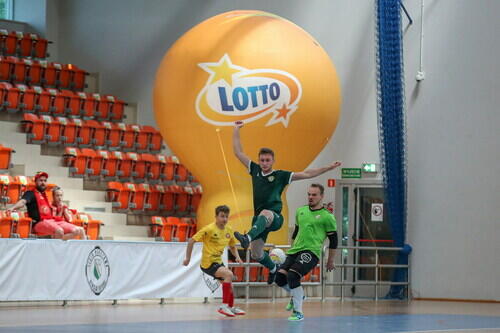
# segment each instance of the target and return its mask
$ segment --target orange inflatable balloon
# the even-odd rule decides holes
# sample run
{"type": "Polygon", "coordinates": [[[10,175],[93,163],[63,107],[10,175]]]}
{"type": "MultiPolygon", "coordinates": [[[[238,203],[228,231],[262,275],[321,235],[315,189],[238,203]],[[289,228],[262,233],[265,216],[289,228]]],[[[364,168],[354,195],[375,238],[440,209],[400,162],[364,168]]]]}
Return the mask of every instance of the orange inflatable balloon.
{"type": "MultiPolygon", "coordinates": [[[[340,112],[340,88],[335,69],[329,57],[319,44],[305,31],[288,20],[266,12],[245,10],[227,12],[210,18],[194,27],[177,40],[164,57],[158,69],[154,89],[154,112],[163,137],[172,150],[200,181],[203,187],[203,197],[198,210],[198,223],[200,227],[214,221],[214,207],[226,203],[231,209],[230,222],[234,229],[240,231],[249,230],[253,211],[251,178],[247,170],[232,153],[232,134],[234,122],[239,120],[246,123],[240,134],[244,152],[255,161],[260,147],[271,147],[276,153],[275,169],[298,171],[304,170],[322,150],[335,130],[340,112]]],[[[271,233],[268,241],[277,244],[286,244],[288,228],[285,224],[280,231],[271,233]]],[[[286,198],[283,194],[284,209],[282,213],[287,221],[286,198]]]]}

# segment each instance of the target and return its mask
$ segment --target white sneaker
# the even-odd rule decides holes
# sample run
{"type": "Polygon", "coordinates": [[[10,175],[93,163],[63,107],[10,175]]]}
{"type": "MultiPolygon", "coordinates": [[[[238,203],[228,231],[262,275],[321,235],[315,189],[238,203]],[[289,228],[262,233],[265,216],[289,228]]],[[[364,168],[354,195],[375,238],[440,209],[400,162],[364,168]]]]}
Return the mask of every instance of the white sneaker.
{"type": "Polygon", "coordinates": [[[229,307],[228,305],[224,304],[218,308],[218,312],[223,315],[230,317],[234,317],[235,315],[229,307]]]}
{"type": "Polygon", "coordinates": [[[246,313],[245,311],[237,307],[232,307],[231,310],[234,314],[235,315],[245,315],[246,313]]]}

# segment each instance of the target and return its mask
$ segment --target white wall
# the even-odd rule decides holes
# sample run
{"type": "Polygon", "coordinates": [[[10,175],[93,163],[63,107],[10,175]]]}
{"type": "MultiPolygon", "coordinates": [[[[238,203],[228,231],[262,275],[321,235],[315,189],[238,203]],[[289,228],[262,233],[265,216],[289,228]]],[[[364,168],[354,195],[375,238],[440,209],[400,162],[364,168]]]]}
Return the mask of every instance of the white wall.
{"type": "MultiPolygon", "coordinates": [[[[418,297],[431,297],[500,300],[500,261],[496,254],[500,252],[495,206],[500,203],[498,153],[500,112],[495,112],[499,101],[499,38],[494,33],[500,31],[500,21],[496,16],[500,9],[500,2],[495,0],[426,0],[424,64],[427,78],[417,87],[414,77],[418,68],[419,26],[419,1],[405,1],[415,23],[405,34],[405,54],[409,152],[409,241],[415,250],[412,255],[414,292],[418,297]]],[[[282,0],[268,1],[198,0],[143,1],[127,0],[57,0],[59,61],[73,63],[92,72],[100,72],[102,92],[119,95],[126,100],[139,103],[139,123],[155,124],[151,109],[152,87],[156,68],[169,46],[190,27],[210,16],[233,9],[262,9],[288,18],[313,35],[331,56],[340,76],[343,97],[341,121],[333,139],[311,166],[320,166],[339,159],[348,167],[358,167],[365,161],[378,162],[378,141],[376,123],[373,1],[282,0]]],[[[288,192],[289,204],[292,209],[304,203],[307,182],[292,184],[288,192]]],[[[338,177],[337,172],[320,178],[338,177]]]]}

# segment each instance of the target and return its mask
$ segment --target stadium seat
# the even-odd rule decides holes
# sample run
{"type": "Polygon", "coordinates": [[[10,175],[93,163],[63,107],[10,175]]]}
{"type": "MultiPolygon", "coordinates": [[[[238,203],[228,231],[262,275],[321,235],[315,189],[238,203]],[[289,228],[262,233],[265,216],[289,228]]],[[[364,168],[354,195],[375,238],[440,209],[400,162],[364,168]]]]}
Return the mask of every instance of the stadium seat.
{"type": "Polygon", "coordinates": [[[133,125],[127,124],[126,126],[125,124],[125,129],[124,133],[122,137],[122,141],[121,146],[122,146],[122,150],[127,151],[134,151],[135,149],[136,136],[140,131],[140,126],[138,125],[133,125]]]}
{"type": "Polygon", "coordinates": [[[86,173],[88,156],[81,153],[80,149],[72,147],[66,147],[65,152],[63,156],[65,162],[64,162],[66,166],[70,167],[69,173],[71,177],[84,177],[86,173]]]}
{"type": "Polygon", "coordinates": [[[0,45],[1,53],[4,55],[14,55],[16,54],[17,44],[17,36],[14,30],[10,32],[5,29],[0,29],[0,45]]]}
{"type": "Polygon", "coordinates": [[[65,65],[68,70],[70,73],[70,79],[69,88],[76,91],[82,91],[85,87],[85,82],[87,73],[88,74],[85,70],[81,69],[74,65],[70,64],[66,65],[65,65]]]}
{"type": "Polygon", "coordinates": [[[45,131],[44,140],[47,144],[52,145],[60,145],[62,141],[61,140],[62,127],[59,121],[50,116],[46,115],[43,115],[38,118],[42,119],[45,123],[45,131]]]}
{"type": "Polygon", "coordinates": [[[190,202],[189,210],[192,214],[196,213],[197,210],[202,196],[203,190],[200,184],[192,187],[193,192],[192,195],[190,202]]]}
{"type": "Polygon", "coordinates": [[[147,173],[146,176],[148,180],[149,183],[158,183],[160,179],[160,174],[162,166],[162,164],[157,155],[148,154],[144,153],[145,154],[141,154],[141,158],[146,164],[146,169],[147,173]]]}
{"type": "Polygon", "coordinates": [[[175,194],[175,210],[177,214],[185,214],[188,212],[189,200],[189,188],[177,185],[173,185],[169,187],[175,194]]]}
{"type": "Polygon", "coordinates": [[[124,115],[124,111],[125,105],[128,105],[123,101],[118,99],[113,96],[108,96],[107,98],[113,102],[111,110],[110,119],[111,121],[116,122],[121,122],[123,119],[124,115]]]}
{"type": "Polygon", "coordinates": [[[12,219],[8,211],[0,211],[0,238],[10,238],[13,236],[14,230],[14,224],[12,219]]]}
{"type": "Polygon", "coordinates": [[[132,173],[131,175],[133,179],[134,177],[134,182],[144,182],[146,177],[146,161],[141,159],[141,157],[138,153],[129,152],[125,154],[132,162],[132,173]]]}
{"type": "Polygon", "coordinates": [[[42,77],[41,82],[43,87],[51,87],[55,88],[56,86],[57,74],[56,66],[52,63],[45,60],[43,60],[39,61],[39,63],[42,68],[42,77]]]}
{"type": "Polygon", "coordinates": [[[21,82],[26,82],[26,84],[33,85],[40,85],[42,80],[42,67],[39,62],[33,60],[27,59],[22,59],[23,63],[24,62],[26,74],[24,80],[21,82]]]}
{"type": "Polygon", "coordinates": [[[6,170],[10,168],[11,166],[12,157],[12,153],[16,153],[15,152],[12,148],[6,147],[0,144],[0,170],[6,170]]]}
{"type": "Polygon", "coordinates": [[[24,132],[28,134],[28,143],[40,144],[44,142],[45,132],[45,128],[46,124],[44,120],[39,118],[36,114],[25,113],[21,122],[24,132]]]}
{"type": "Polygon", "coordinates": [[[91,144],[94,148],[101,149],[105,147],[106,145],[106,130],[104,126],[103,126],[101,122],[94,120],[87,120],[86,123],[91,129],[91,144]]]}
{"type": "Polygon", "coordinates": [[[190,223],[190,219],[182,218],[181,218],[177,226],[176,233],[176,237],[177,241],[182,242],[183,242],[187,241],[189,234],[190,223]]]}
{"type": "Polygon", "coordinates": [[[145,203],[148,199],[149,193],[149,186],[143,186],[146,184],[142,184],[124,183],[129,188],[131,193],[130,198],[129,208],[133,211],[143,211],[145,207],[145,203]]]}
{"type": "Polygon", "coordinates": [[[16,87],[10,84],[11,83],[2,82],[1,85],[1,89],[5,92],[3,95],[2,104],[2,108],[10,112],[17,112],[19,107],[20,93],[19,89],[16,87]]]}
{"type": "Polygon", "coordinates": [[[175,179],[177,184],[185,185],[187,183],[188,179],[188,171],[186,167],[182,164],[178,163],[176,168],[175,175],[175,179]]]}
{"type": "MultiPolygon", "coordinates": [[[[175,198],[176,194],[172,188],[171,190],[171,186],[166,186],[168,187],[164,187],[165,191],[161,197],[160,206],[160,210],[168,214],[173,214],[175,211],[175,198]]],[[[159,188],[159,186],[156,187],[159,188]]]]}
{"type": "Polygon", "coordinates": [[[11,217],[14,224],[14,226],[15,236],[21,238],[33,238],[32,231],[32,219],[28,216],[27,212],[23,212],[15,211],[10,213],[10,217],[11,217]]]}
{"type": "Polygon", "coordinates": [[[191,224],[188,237],[191,238],[196,234],[197,230],[197,224],[196,220],[197,219],[191,218],[191,224]]]}
{"type": "Polygon", "coordinates": [[[76,145],[76,142],[77,128],[75,123],[64,117],[56,117],[57,121],[60,123],[61,127],[61,135],[60,139],[62,144],[65,146],[72,146],[76,145]]]}
{"type": "Polygon", "coordinates": [[[165,191],[164,187],[160,185],[153,185],[150,187],[149,202],[149,207],[146,208],[147,211],[159,211],[162,197],[165,191]]]}
{"type": "MultiPolygon", "coordinates": [[[[166,162],[162,170],[161,174],[161,178],[164,183],[173,183],[174,181],[176,168],[179,163],[179,159],[175,156],[167,156],[166,158],[166,162]]],[[[159,159],[162,160],[164,159],[164,155],[158,155],[159,159]]]]}
{"type": "Polygon", "coordinates": [[[128,156],[126,153],[119,152],[117,151],[113,151],[112,154],[119,160],[118,167],[117,175],[119,180],[124,181],[126,181],[130,179],[132,171],[132,161],[128,156]]]}
{"type": "Polygon", "coordinates": [[[121,146],[122,138],[123,134],[125,130],[125,124],[121,123],[102,122],[103,126],[105,127],[106,133],[106,144],[109,150],[119,150],[121,146]]]}
{"type": "Polygon", "coordinates": [[[100,230],[103,225],[102,221],[93,219],[89,214],[85,213],[78,212],[77,215],[77,220],[79,220],[83,221],[86,228],[85,229],[87,236],[89,240],[95,240],[99,239],[100,235],[100,230]]]}
{"type": "Polygon", "coordinates": [[[176,230],[176,228],[179,222],[179,218],[170,216],[165,219],[165,221],[163,229],[162,237],[164,241],[173,241],[175,236],[176,230]]]}
{"type": "Polygon", "coordinates": [[[112,105],[113,103],[107,97],[107,96],[94,93],[93,95],[94,99],[96,102],[95,115],[96,119],[101,120],[108,120],[110,116],[112,105]]]}
{"type": "Polygon", "coordinates": [[[13,82],[18,83],[25,83],[26,81],[26,77],[27,69],[29,62],[25,62],[25,60],[21,58],[13,57],[9,57],[12,64],[10,76],[10,80],[13,82]],[[13,71],[12,69],[13,66],[13,71]]]}
{"type": "Polygon", "coordinates": [[[106,191],[107,193],[106,198],[108,202],[112,202],[113,208],[120,210],[124,210],[128,209],[130,190],[128,189],[124,189],[124,184],[117,182],[108,182],[108,186],[106,191]]]}
{"type": "Polygon", "coordinates": [[[31,113],[35,112],[35,103],[36,93],[34,89],[27,86],[23,84],[17,84],[16,87],[18,89],[19,95],[19,99],[18,110],[31,113]]]}
{"type": "Polygon", "coordinates": [[[151,152],[156,153],[160,152],[163,148],[163,139],[160,132],[156,129],[154,127],[148,126],[143,126],[141,131],[145,131],[149,133],[148,139],[149,138],[148,150],[151,152]]]}
{"type": "Polygon", "coordinates": [[[151,231],[150,230],[151,237],[155,237],[156,238],[161,237],[163,229],[163,226],[165,222],[164,218],[160,216],[152,216],[150,225],[151,231]]]}
{"type": "Polygon", "coordinates": [[[53,65],[56,71],[56,88],[61,89],[69,89],[72,87],[70,86],[71,80],[71,72],[70,68],[66,65],[58,63],[53,63],[53,65]]]}
{"type": "Polygon", "coordinates": [[[101,155],[96,152],[95,150],[87,148],[81,148],[80,153],[86,161],[85,171],[85,175],[90,178],[99,178],[101,174],[102,163],[103,159],[101,155]]]}
{"type": "Polygon", "coordinates": [[[108,151],[102,150],[98,150],[97,153],[98,154],[102,157],[102,165],[101,174],[104,178],[108,180],[116,178],[119,160],[116,157],[116,156],[108,151]]]}
{"type": "Polygon", "coordinates": [[[88,123],[77,118],[73,118],[72,121],[76,126],[77,132],[76,141],[78,146],[87,148],[91,146],[91,138],[92,128],[88,123]]]}

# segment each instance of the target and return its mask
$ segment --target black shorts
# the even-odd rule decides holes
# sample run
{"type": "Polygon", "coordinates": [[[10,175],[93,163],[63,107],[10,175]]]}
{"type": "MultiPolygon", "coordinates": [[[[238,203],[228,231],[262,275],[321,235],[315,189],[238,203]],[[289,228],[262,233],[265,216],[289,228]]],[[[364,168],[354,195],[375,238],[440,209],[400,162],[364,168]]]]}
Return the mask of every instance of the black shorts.
{"type": "Polygon", "coordinates": [[[294,254],[288,254],[285,261],[279,268],[287,271],[291,270],[296,272],[302,277],[304,276],[317,266],[319,259],[313,252],[307,250],[305,251],[301,251],[294,254]]]}
{"type": "Polygon", "coordinates": [[[201,270],[206,274],[211,276],[215,279],[223,279],[215,276],[216,271],[221,267],[225,267],[223,263],[212,263],[208,268],[204,268],[200,266],[201,270]]]}

